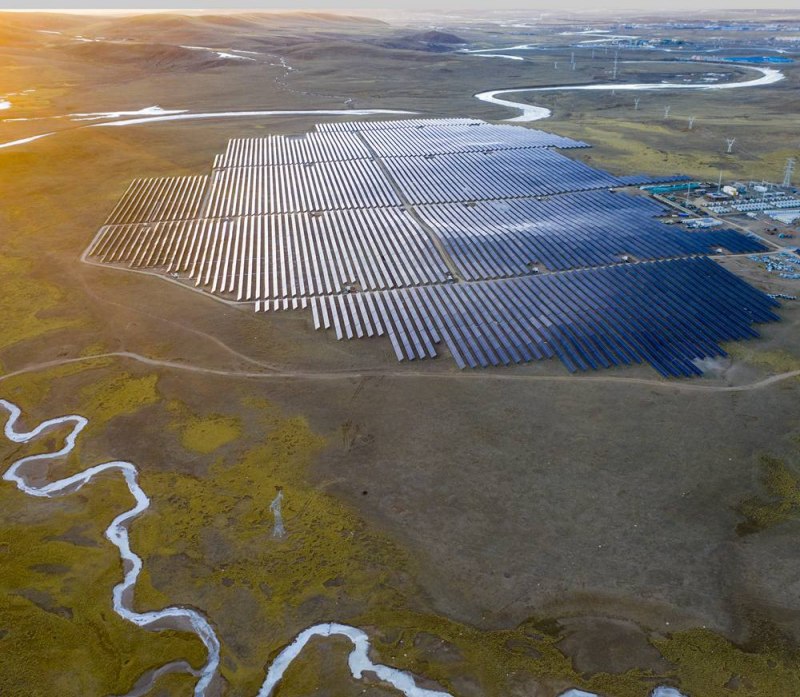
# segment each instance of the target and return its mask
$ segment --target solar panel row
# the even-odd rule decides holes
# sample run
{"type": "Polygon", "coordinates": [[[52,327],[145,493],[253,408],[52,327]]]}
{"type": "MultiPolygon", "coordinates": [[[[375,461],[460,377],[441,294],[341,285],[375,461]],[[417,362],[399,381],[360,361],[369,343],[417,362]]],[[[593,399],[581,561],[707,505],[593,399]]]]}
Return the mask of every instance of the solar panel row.
{"type": "Polygon", "coordinates": [[[430,239],[405,210],[396,207],[350,211],[333,211],[317,214],[306,213],[226,219],[213,219],[104,227],[89,252],[106,263],[124,263],[134,268],[163,268],[167,272],[184,273],[212,292],[235,293],[238,300],[296,297],[335,293],[355,289],[375,290],[445,282],[447,269],[430,239]]]}
{"type": "Polygon", "coordinates": [[[663,176],[640,174],[624,175],[619,177],[621,184],[627,186],[638,186],[650,184],[655,184],[686,181],[691,181],[690,177],[683,175],[661,175],[663,176]]]}
{"type": "Polygon", "coordinates": [[[558,357],[571,372],[647,361],[664,376],[685,376],[702,373],[695,361],[724,354],[719,342],[758,336],[751,323],[778,320],[773,310],[779,303],[705,257],[590,269],[497,281],[433,286],[376,293],[349,294],[310,299],[316,328],[334,328],[338,339],[388,335],[399,361],[436,356],[436,344],[443,340],[459,367],[487,367],[558,357]]]}
{"type": "Polygon", "coordinates": [[[520,150],[498,151],[490,153],[468,153],[417,158],[387,158],[384,162],[392,177],[397,181],[407,200],[413,204],[456,202],[509,198],[527,197],[590,189],[616,187],[619,181],[612,175],[544,148],[520,150]]]}
{"type": "Polygon", "coordinates": [[[371,153],[361,138],[353,132],[325,133],[312,132],[300,137],[273,135],[262,138],[230,139],[225,152],[214,166],[218,167],[243,167],[269,165],[297,164],[372,158],[371,153]]]}
{"type": "Polygon", "coordinates": [[[172,220],[196,217],[200,212],[208,181],[208,176],[188,176],[186,177],[169,177],[134,180],[106,220],[105,224],[114,224],[133,223],[160,220],[172,220]]]}
{"type": "Polygon", "coordinates": [[[479,127],[471,126],[448,126],[434,125],[412,129],[366,130],[360,133],[378,157],[402,157],[473,152],[549,147],[566,148],[588,147],[587,144],[543,131],[511,126],[485,124],[479,127]]]}
{"type": "Polygon", "coordinates": [[[651,216],[663,214],[663,209],[649,199],[600,190],[560,195],[539,200],[526,199],[480,202],[467,206],[463,204],[444,204],[418,207],[418,214],[441,239],[464,278],[475,280],[529,274],[533,270],[558,270],[605,265],[633,259],[654,259],[714,253],[719,247],[736,254],[765,249],[759,241],[730,230],[687,231],[682,227],[663,224],[651,216]]]}
{"type": "Polygon", "coordinates": [[[378,164],[370,160],[337,161],[292,165],[231,168],[216,170],[212,176],[208,201],[204,211],[204,217],[228,217],[232,216],[394,206],[400,205],[400,201],[378,164]]]}
{"type": "Polygon", "coordinates": [[[320,132],[362,131],[371,130],[403,129],[418,128],[429,126],[481,126],[487,123],[479,119],[465,118],[422,118],[420,119],[401,119],[381,121],[356,121],[328,122],[317,124],[315,128],[320,132]]]}

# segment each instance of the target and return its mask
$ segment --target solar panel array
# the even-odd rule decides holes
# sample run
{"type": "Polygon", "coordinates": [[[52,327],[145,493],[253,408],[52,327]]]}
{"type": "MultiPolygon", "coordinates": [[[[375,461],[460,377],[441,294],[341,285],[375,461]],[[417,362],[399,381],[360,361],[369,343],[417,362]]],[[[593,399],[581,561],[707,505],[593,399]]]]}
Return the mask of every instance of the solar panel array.
{"type": "Polygon", "coordinates": [[[172,220],[192,218],[198,216],[207,188],[208,176],[190,176],[188,177],[168,177],[148,179],[137,179],[132,182],[125,194],[106,220],[106,225],[145,222],[153,220],[172,220]]]}
{"type": "Polygon", "coordinates": [[[204,212],[205,217],[220,217],[360,208],[373,208],[400,205],[400,200],[377,162],[370,160],[349,160],[343,161],[271,166],[241,167],[227,168],[214,171],[209,186],[208,200],[204,212]]]}
{"type": "Polygon", "coordinates": [[[488,367],[558,357],[571,372],[647,361],[663,376],[683,376],[701,373],[694,360],[722,355],[721,342],[758,336],[751,323],[779,320],[772,310],[779,304],[706,257],[606,267],[488,282],[437,285],[396,291],[318,297],[310,299],[316,327],[334,328],[338,339],[388,335],[399,360],[437,356],[437,345],[443,340],[459,367],[488,367]]]}
{"type": "Polygon", "coordinates": [[[548,270],[554,271],[619,263],[624,260],[665,258],[712,253],[721,248],[733,253],[746,253],[764,246],[756,240],[731,230],[714,229],[690,234],[679,227],[662,223],[653,218],[664,211],[648,197],[621,195],[604,189],[535,199],[496,200],[479,202],[471,205],[449,204],[422,206],[417,210],[424,221],[442,240],[450,256],[466,279],[485,279],[529,274],[533,271],[548,270]]]}
{"type": "Polygon", "coordinates": [[[215,167],[242,167],[312,163],[371,158],[371,153],[366,144],[354,133],[341,132],[334,136],[324,133],[311,132],[302,137],[289,137],[272,135],[264,138],[231,139],[228,143],[225,153],[218,158],[215,167]]]}
{"type": "Polygon", "coordinates": [[[379,208],[350,211],[330,211],[318,214],[308,213],[209,219],[107,227],[102,230],[93,247],[92,254],[105,263],[123,263],[132,268],[163,268],[168,273],[185,274],[211,291],[236,294],[236,300],[271,299],[338,293],[344,290],[364,289],[375,290],[445,282],[448,271],[431,240],[403,208],[379,208]]]}
{"type": "Polygon", "coordinates": [[[499,151],[489,153],[467,153],[431,156],[418,158],[389,158],[385,160],[386,167],[408,201],[413,204],[454,202],[538,196],[597,188],[608,188],[618,186],[619,182],[614,176],[545,148],[499,151]]]}
{"type": "Polygon", "coordinates": [[[363,132],[363,139],[379,157],[403,157],[472,152],[550,147],[567,148],[589,147],[584,143],[543,131],[532,129],[523,129],[515,126],[483,124],[477,127],[473,124],[464,126],[454,125],[431,125],[410,129],[397,129],[367,130],[363,132]]]}
{"type": "Polygon", "coordinates": [[[315,125],[318,132],[340,132],[347,131],[362,132],[376,130],[386,130],[420,128],[428,126],[484,126],[486,122],[478,119],[466,118],[425,118],[421,119],[408,119],[381,121],[358,121],[328,122],[315,125]]]}
{"type": "Polygon", "coordinates": [[[189,279],[207,291],[254,304],[257,310],[311,308],[316,328],[333,329],[341,339],[387,335],[400,361],[438,356],[443,345],[460,367],[492,366],[556,357],[571,371],[647,361],[665,376],[697,374],[696,359],[721,354],[720,342],[754,336],[753,323],[775,320],[775,301],[703,256],[722,252],[745,253],[764,251],[761,242],[732,230],[690,231],[658,221],[665,208],[648,197],[611,190],[649,177],[617,177],[560,154],[556,149],[587,147],[584,143],[525,127],[492,125],[473,119],[414,119],[395,121],[329,123],[304,136],[233,139],[214,162],[210,176],[134,180],[87,251],[100,262],[152,269],[189,279]]]}

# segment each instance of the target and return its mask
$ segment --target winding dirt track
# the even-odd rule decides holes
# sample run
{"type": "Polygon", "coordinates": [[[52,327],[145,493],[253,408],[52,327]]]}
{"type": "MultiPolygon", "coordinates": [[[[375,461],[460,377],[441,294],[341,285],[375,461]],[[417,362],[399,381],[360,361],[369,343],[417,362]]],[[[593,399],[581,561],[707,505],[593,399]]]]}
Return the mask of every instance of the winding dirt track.
{"type": "Polygon", "coordinates": [[[150,358],[134,352],[118,351],[73,358],[62,359],[33,364],[1,376],[0,382],[18,376],[64,365],[87,362],[105,358],[117,358],[130,360],[149,366],[222,377],[279,381],[288,379],[315,380],[344,380],[368,377],[388,377],[400,379],[411,379],[469,381],[549,382],[598,383],[644,386],[678,391],[709,392],[744,392],[761,389],[800,376],[800,369],[776,374],[748,384],[730,386],[698,384],[694,382],[606,376],[578,376],[514,374],[486,370],[441,372],[416,370],[350,369],[325,371],[277,369],[257,372],[205,367],[180,362],[150,358]]]}

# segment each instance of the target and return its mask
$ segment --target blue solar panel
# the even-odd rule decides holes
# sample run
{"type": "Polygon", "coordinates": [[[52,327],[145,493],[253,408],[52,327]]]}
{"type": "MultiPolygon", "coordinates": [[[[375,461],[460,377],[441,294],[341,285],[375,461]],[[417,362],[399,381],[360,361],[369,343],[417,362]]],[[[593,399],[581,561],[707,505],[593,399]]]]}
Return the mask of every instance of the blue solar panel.
{"type": "Polygon", "coordinates": [[[134,181],[93,242],[88,254],[107,263],[160,270],[230,299],[255,301],[257,311],[311,308],[316,329],[333,329],[339,339],[387,336],[400,360],[431,358],[445,348],[460,367],[486,367],[557,358],[572,372],[646,362],[667,377],[699,374],[698,359],[722,355],[721,342],[757,336],[752,324],[775,320],[777,302],[705,257],[710,254],[763,252],[761,241],[728,229],[689,230],[659,221],[667,209],[650,197],[613,190],[630,184],[681,179],[675,177],[615,176],[555,151],[585,144],[533,129],[491,125],[472,119],[419,119],[388,122],[332,124],[302,138],[277,136],[232,140],[207,177],[178,177],[134,181]]]}
{"type": "Polygon", "coordinates": [[[518,150],[438,155],[423,157],[387,158],[383,161],[387,170],[397,183],[406,199],[413,204],[478,201],[482,200],[527,197],[620,186],[619,180],[609,173],[596,169],[546,148],[531,148],[518,150]]]}
{"type": "Polygon", "coordinates": [[[464,278],[475,280],[530,274],[534,268],[554,271],[611,264],[626,260],[662,259],[683,256],[712,254],[721,249],[733,253],[750,253],[767,249],[758,240],[728,229],[689,231],[680,226],[661,223],[653,217],[664,213],[663,207],[648,198],[600,190],[548,197],[542,200],[528,199],[477,202],[471,205],[447,204],[418,207],[421,218],[439,237],[464,278]]]}
{"type": "MultiPolygon", "coordinates": [[[[660,374],[671,377],[701,374],[696,361],[725,354],[719,343],[759,336],[752,323],[775,321],[778,302],[705,257],[605,267],[495,281],[430,286],[367,294],[380,313],[378,333],[389,335],[399,360],[420,359],[434,355],[440,337],[459,367],[488,367],[556,357],[572,372],[635,363],[649,362],[660,374]]],[[[312,304],[316,327],[331,326],[319,320],[323,312],[334,316],[338,338],[357,338],[365,335],[360,326],[359,308],[351,296],[320,298],[312,304]]]]}

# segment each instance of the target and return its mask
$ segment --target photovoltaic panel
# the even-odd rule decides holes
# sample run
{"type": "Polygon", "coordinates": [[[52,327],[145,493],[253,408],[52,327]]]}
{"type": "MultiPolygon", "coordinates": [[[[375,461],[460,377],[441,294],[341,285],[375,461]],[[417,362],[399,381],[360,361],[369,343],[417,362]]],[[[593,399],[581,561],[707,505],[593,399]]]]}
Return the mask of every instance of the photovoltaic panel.
{"type": "Polygon", "coordinates": [[[472,119],[412,119],[399,121],[339,123],[300,137],[272,136],[232,140],[214,160],[211,177],[168,177],[134,180],[90,246],[87,255],[101,262],[164,272],[228,299],[253,302],[257,310],[311,309],[316,327],[333,329],[339,338],[387,336],[400,360],[438,356],[444,347],[460,367],[494,366],[557,357],[572,371],[647,361],[666,376],[697,374],[696,360],[721,354],[720,342],[756,336],[752,323],[776,320],[775,301],[706,258],[706,254],[763,252],[761,241],[728,229],[689,230],[659,221],[666,209],[653,198],[612,190],[629,184],[680,180],[676,177],[615,176],[560,154],[556,149],[586,145],[533,129],[492,125],[472,119]]]}
{"type": "Polygon", "coordinates": [[[103,228],[89,253],[107,263],[125,264],[132,268],[162,268],[168,273],[184,274],[212,292],[231,293],[241,300],[271,299],[340,293],[344,290],[377,290],[445,282],[447,269],[429,237],[406,211],[397,207],[346,211],[330,211],[318,214],[307,213],[111,226],[103,228]]]}
{"type": "MultiPolygon", "coordinates": [[[[647,362],[664,376],[688,376],[702,373],[695,361],[725,354],[719,343],[758,336],[752,323],[778,320],[773,310],[779,303],[705,257],[599,268],[489,282],[450,284],[368,294],[373,334],[389,336],[399,361],[435,357],[441,340],[460,367],[489,367],[556,357],[571,371],[647,362]]],[[[365,305],[351,295],[314,298],[311,303],[316,328],[334,328],[339,339],[366,337],[363,327],[365,305]]]]}
{"type": "Polygon", "coordinates": [[[352,121],[320,123],[316,125],[316,130],[320,132],[343,131],[356,131],[402,129],[418,128],[430,126],[481,126],[487,123],[479,119],[463,118],[423,118],[421,119],[399,119],[380,121],[352,121]]]}
{"type": "Polygon", "coordinates": [[[596,190],[535,199],[521,199],[484,201],[469,205],[454,203],[418,207],[418,214],[439,237],[464,278],[473,280],[530,274],[533,270],[554,271],[619,263],[624,260],[640,260],[711,254],[720,249],[733,253],[749,253],[765,249],[761,242],[732,230],[719,229],[688,231],[682,227],[661,223],[653,217],[664,213],[663,208],[648,198],[601,190],[596,190]]]}
{"type": "Polygon", "coordinates": [[[316,133],[312,132],[300,137],[279,135],[272,135],[260,138],[231,139],[228,143],[225,153],[215,164],[215,168],[297,164],[351,160],[358,159],[368,159],[372,156],[370,151],[361,138],[354,133],[348,132],[316,133]]]}
{"type": "Polygon", "coordinates": [[[239,167],[216,170],[212,176],[208,201],[204,211],[204,217],[228,217],[232,216],[394,206],[400,205],[400,200],[378,164],[370,160],[339,161],[277,166],[239,167]]]}
{"type": "Polygon", "coordinates": [[[398,183],[406,199],[413,204],[437,203],[526,197],[617,186],[619,182],[614,176],[545,148],[519,150],[496,151],[489,153],[468,153],[407,158],[386,158],[386,168],[398,183]]]}
{"type": "Polygon", "coordinates": [[[156,220],[174,220],[194,217],[198,215],[205,195],[208,181],[208,176],[188,176],[186,177],[168,177],[134,180],[106,220],[106,224],[138,223],[156,220]]]}
{"type": "Polygon", "coordinates": [[[379,157],[402,157],[518,149],[550,147],[565,148],[589,147],[584,143],[543,131],[504,125],[494,125],[486,124],[478,126],[444,126],[434,125],[417,128],[403,129],[365,130],[362,134],[364,139],[379,157]]]}

